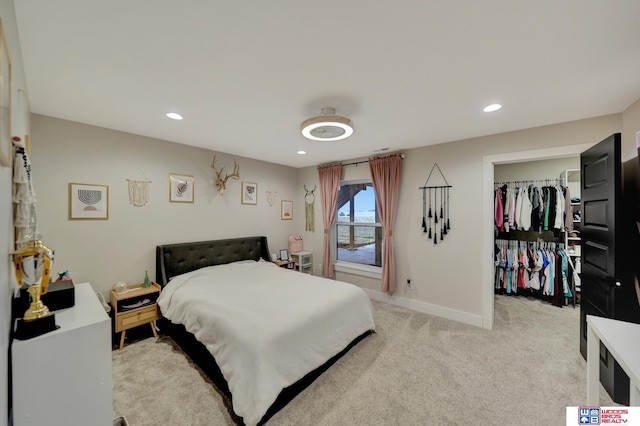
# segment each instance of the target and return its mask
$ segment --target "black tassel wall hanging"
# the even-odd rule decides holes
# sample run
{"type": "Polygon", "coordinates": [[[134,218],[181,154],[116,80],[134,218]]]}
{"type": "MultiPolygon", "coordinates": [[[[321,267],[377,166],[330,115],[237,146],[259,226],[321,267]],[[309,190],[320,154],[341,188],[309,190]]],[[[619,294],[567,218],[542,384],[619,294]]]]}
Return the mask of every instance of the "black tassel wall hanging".
{"type": "Polygon", "coordinates": [[[453,188],[447,181],[436,162],[432,168],[423,187],[420,187],[423,193],[423,214],[422,225],[423,233],[427,233],[426,228],[429,227],[427,238],[437,245],[438,243],[438,223],[440,226],[440,242],[442,242],[448,234],[451,228],[450,221],[450,188],[453,188]],[[429,186],[428,184],[433,172],[436,167],[445,185],[429,186]],[[429,205],[428,214],[426,207],[426,192],[428,190],[429,205]],[[432,232],[432,218],[435,229],[432,232]],[[432,189],[433,191],[433,207],[432,204],[432,189]]]}
{"type": "Polygon", "coordinates": [[[434,210],[434,218],[435,230],[433,240],[434,238],[434,244],[438,244],[437,229],[438,223],[437,204],[437,188],[434,192],[434,205],[436,206],[434,210]]]}
{"type": "Polygon", "coordinates": [[[432,216],[431,199],[431,190],[429,187],[429,204],[428,223],[429,229],[428,238],[431,239],[432,237],[432,230],[431,226],[433,215],[432,216]]]}
{"type": "Polygon", "coordinates": [[[423,228],[423,233],[426,233],[427,231],[426,218],[426,188],[422,188],[423,196],[423,210],[422,223],[421,227],[423,228]]]}

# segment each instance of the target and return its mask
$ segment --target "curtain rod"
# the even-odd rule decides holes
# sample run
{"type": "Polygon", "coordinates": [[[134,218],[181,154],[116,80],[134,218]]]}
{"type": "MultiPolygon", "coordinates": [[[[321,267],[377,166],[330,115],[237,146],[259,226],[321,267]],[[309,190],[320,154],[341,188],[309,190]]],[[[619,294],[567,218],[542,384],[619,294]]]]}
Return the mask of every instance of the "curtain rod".
{"type": "MultiPolygon", "coordinates": [[[[360,161],[348,163],[341,163],[342,166],[358,165],[359,164],[367,163],[370,161],[368,160],[362,160],[364,161],[360,161]]],[[[403,159],[405,158],[405,154],[396,154],[399,155],[401,159],[403,159]]],[[[389,155],[393,155],[395,154],[391,154],[389,155]]]]}

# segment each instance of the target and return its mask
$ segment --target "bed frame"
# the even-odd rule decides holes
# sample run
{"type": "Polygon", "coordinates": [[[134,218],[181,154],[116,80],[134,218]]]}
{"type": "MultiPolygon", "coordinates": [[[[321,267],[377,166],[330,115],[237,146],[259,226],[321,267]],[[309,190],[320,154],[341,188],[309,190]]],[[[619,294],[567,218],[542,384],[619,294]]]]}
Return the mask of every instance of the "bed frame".
{"type": "MultiPolygon", "coordinates": [[[[258,236],[219,240],[161,245],[156,247],[156,281],[162,288],[175,276],[205,267],[229,263],[244,260],[256,260],[263,259],[270,262],[270,256],[266,237],[258,236]]],[[[161,333],[170,336],[191,359],[212,381],[221,393],[231,401],[232,397],[227,384],[214,358],[202,343],[196,340],[194,335],[186,331],[184,326],[172,324],[169,320],[162,318],[158,322],[161,333]]],[[[372,332],[366,332],[354,340],[342,351],[315,370],[311,372],[294,384],[282,390],[275,402],[266,413],[259,424],[263,424],[282,408],[346,353],[356,344],[372,332]]],[[[229,402],[228,409],[235,421],[240,423],[241,419],[236,416],[229,402]]]]}

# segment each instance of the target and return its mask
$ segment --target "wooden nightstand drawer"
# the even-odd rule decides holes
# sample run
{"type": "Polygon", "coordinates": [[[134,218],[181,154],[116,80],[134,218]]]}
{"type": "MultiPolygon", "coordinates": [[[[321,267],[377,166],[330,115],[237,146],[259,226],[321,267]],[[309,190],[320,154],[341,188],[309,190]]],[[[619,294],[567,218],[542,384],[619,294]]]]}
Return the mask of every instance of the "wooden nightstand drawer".
{"type": "Polygon", "coordinates": [[[138,309],[118,315],[116,327],[116,332],[124,330],[148,323],[151,321],[159,319],[157,305],[155,304],[150,306],[138,309]]]}

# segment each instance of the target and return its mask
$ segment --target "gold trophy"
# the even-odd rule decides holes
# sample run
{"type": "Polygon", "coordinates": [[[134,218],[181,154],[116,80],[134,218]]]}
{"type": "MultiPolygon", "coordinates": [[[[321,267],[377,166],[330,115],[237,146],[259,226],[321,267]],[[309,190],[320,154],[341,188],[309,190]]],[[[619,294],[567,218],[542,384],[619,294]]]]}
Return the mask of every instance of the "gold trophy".
{"type": "Polygon", "coordinates": [[[45,317],[50,315],[49,309],[45,306],[41,300],[41,295],[46,294],[47,292],[52,261],[53,261],[53,251],[44,245],[41,240],[31,240],[26,242],[21,249],[13,253],[13,257],[17,280],[19,286],[26,284],[28,285],[28,292],[31,297],[31,303],[24,315],[23,320],[30,321],[45,317]]]}
{"type": "Polygon", "coordinates": [[[18,243],[23,247],[12,253],[13,260],[16,272],[17,283],[21,287],[26,284],[31,298],[31,302],[22,319],[18,319],[16,331],[16,338],[20,339],[34,337],[56,329],[54,314],[43,304],[40,296],[47,293],[51,268],[54,256],[54,251],[43,244],[35,226],[35,209],[32,205],[32,215],[30,219],[30,231],[23,240],[18,243]]]}

